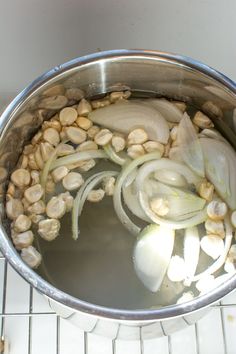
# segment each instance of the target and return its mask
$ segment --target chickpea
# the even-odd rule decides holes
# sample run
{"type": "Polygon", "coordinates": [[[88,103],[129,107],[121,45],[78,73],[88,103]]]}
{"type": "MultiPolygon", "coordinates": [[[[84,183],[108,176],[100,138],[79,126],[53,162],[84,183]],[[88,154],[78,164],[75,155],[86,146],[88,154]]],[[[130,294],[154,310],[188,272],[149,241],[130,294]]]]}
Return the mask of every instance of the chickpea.
{"type": "Polygon", "coordinates": [[[25,262],[32,268],[37,268],[40,264],[42,260],[42,256],[41,255],[33,246],[30,246],[26,248],[23,248],[21,252],[21,256],[24,262],[25,262]]]}
{"type": "Polygon", "coordinates": [[[44,239],[48,241],[52,241],[53,240],[58,236],[60,228],[60,224],[59,220],[55,219],[47,219],[40,221],[38,224],[38,232],[40,236],[44,239]]]}
{"type": "Polygon", "coordinates": [[[11,180],[14,185],[20,188],[24,188],[28,186],[30,183],[31,178],[30,175],[29,171],[21,168],[14,171],[11,176],[11,180]]]}

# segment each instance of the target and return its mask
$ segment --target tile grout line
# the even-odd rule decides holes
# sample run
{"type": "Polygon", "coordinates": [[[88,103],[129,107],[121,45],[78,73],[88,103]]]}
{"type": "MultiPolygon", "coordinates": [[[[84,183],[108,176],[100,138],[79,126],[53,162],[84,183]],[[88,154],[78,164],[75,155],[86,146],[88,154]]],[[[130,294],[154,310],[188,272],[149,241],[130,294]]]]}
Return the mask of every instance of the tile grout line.
{"type": "MultiPolygon", "coordinates": [[[[88,336],[87,332],[84,332],[84,354],[88,354],[88,336]]],[[[79,352],[78,354],[80,354],[79,352]]]]}
{"type": "MultiPolygon", "coordinates": [[[[6,297],[7,279],[7,274],[8,264],[6,260],[4,260],[4,274],[3,287],[3,291],[2,308],[2,315],[6,314],[5,313],[6,305],[6,297]]],[[[4,331],[5,327],[5,316],[3,316],[1,322],[1,339],[4,339],[4,335],[5,335],[4,331]]]]}
{"type": "Polygon", "coordinates": [[[168,335],[168,348],[169,354],[172,354],[173,350],[172,352],[172,344],[171,337],[172,336],[168,335]]]}
{"type": "Polygon", "coordinates": [[[142,337],[142,328],[140,325],[139,330],[140,344],[140,354],[144,354],[144,343],[142,337]]]}
{"type": "MultiPolygon", "coordinates": [[[[32,350],[32,318],[33,317],[29,316],[28,329],[28,354],[31,354],[32,350]]],[[[33,289],[30,285],[30,291],[29,308],[29,314],[32,314],[33,306],[33,289]]]]}
{"type": "Polygon", "coordinates": [[[195,329],[195,333],[196,345],[196,350],[197,354],[200,354],[200,350],[199,337],[198,326],[196,322],[194,325],[195,329]]]}
{"type": "Polygon", "coordinates": [[[220,308],[221,324],[223,336],[224,352],[226,354],[228,353],[227,348],[226,333],[225,328],[225,324],[224,317],[223,308],[220,308]]]}
{"type": "Polygon", "coordinates": [[[57,316],[56,329],[57,333],[56,331],[56,354],[60,354],[60,316],[57,316]]]}

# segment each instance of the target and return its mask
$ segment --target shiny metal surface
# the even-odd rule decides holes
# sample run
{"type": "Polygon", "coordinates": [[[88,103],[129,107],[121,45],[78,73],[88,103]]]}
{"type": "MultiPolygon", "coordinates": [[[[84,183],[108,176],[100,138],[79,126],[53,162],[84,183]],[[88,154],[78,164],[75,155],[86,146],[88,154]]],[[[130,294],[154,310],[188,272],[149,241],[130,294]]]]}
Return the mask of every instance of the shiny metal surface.
{"type": "MultiPolygon", "coordinates": [[[[53,115],[62,106],[58,105],[50,108],[45,100],[44,91],[48,88],[60,83],[66,89],[74,87],[82,89],[87,97],[94,97],[110,91],[130,88],[136,96],[164,96],[185,101],[205,110],[212,118],[216,126],[235,147],[235,138],[231,128],[232,111],[236,105],[236,86],[234,82],[212,69],[191,59],[172,54],[137,50],[123,50],[100,53],[79,58],[55,68],[38,79],[22,92],[8,107],[3,114],[0,121],[0,165],[6,173],[1,176],[1,215],[0,246],[3,253],[14,268],[31,284],[42,293],[49,297],[59,313],[64,311],[64,306],[68,306],[68,310],[81,324],[81,317],[88,313],[88,322],[91,318],[96,323],[97,319],[103,317],[105,322],[109,319],[119,320],[115,325],[143,327],[148,324],[154,327],[155,321],[157,327],[163,329],[159,332],[151,330],[152,335],[156,336],[160,333],[165,334],[164,327],[170,325],[170,332],[185,325],[188,321],[187,317],[198,318],[203,308],[218,300],[236,287],[236,280],[235,276],[211,292],[183,305],[174,305],[156,309],[135,310],[117,309],[109,307],[96,305],[79,299],[58,289],[27,267],[22,261],[12,245],[8,235],[9,226],[6,221],[4,213],[4,185],[25,143],[40,126],[43,120],[53,115]],[[165,325],[161,324],[156,320],[167,320],[165,325]],[[183,314],[186,320],[182,319],[183,314]]],[[[66,104],[72,104],[76,101],[70,99],[66,104]]],[[[104,327],[109,328],[109,324],[104,327]]]]}

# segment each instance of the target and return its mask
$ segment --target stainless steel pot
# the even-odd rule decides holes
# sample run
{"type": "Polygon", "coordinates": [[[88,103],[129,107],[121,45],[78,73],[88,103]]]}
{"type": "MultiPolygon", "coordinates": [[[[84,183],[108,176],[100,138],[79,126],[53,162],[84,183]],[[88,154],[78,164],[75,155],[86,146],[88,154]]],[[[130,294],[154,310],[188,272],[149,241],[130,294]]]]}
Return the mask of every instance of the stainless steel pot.
{"type": "MultiPolygon", "coordinates": [[[[54,94],[47,89],[54,87],[54,90],[63,90],[73,88],[78,88],[84,91],[86,97],[96,97],[109,91],[131,89],[137,97],[164,96],[184,101],[202,109],[212,117],[216,126],[235,148],[236,144],[235,136],[232,130],[232,118],[233,110],[236,105],[236,84],[220,73],[203,64],[182,56],[154,51],[134,50],[118,50],[94,54],[79,58],[57,67],[41,76],[17,96],[5,110],[0,120],[0,153],[1,211],[0,244],[1,250],[9,262],[21,276],[42,294],[47,297],[53,309],[63,317],[87,331],[107,336],[111,338],[132,339],[149,338],[166,335],[195,322],[209,309],[209,305],[217,301],[236,288],[236,275],[216,289],[187,303],[180,305],[172,305],[155,309],[137,309],[132,310],[112,308],[106,304],[98,305],[91,303],[88,298],[82,300],[58,288],[51,282],[46,269],[42,277],[32,270],[23,262],[11,243],[8,223],[4,214],[5,185],[24,145],[37,130],[44,120],[49,118],[66,103],[57,98],[44,98],[54,94]],[[58,84],[63,85],[56,88],[58,84]]],[[[76,97],[73,97],[73,90],[70,90],[68,104],[76,103],[76,97]]],[[[73,273],[69,282],[77,281],[73,273]]]]}

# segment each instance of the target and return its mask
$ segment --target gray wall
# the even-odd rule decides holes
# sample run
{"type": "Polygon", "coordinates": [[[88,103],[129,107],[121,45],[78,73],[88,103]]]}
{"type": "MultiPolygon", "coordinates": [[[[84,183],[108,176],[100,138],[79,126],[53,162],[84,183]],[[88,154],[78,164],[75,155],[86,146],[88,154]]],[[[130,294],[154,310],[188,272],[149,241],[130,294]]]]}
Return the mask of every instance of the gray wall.
{"type": "Polygon", "coordinates": [[[98,50],[102,50],[118,48],[136,48],[157,49],[181,53],[202,61],[216,68],[236,80],[236,29],[235,24],[236,4],[235,0],[130,0],[0,0],[0,101],[5,101],[13,96],[32,80],[45,71],[54,66],[78,56],[98,50]]]}

